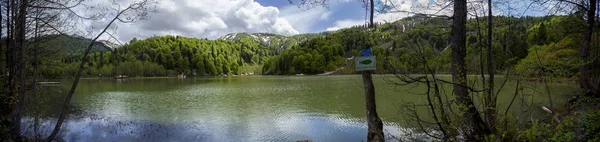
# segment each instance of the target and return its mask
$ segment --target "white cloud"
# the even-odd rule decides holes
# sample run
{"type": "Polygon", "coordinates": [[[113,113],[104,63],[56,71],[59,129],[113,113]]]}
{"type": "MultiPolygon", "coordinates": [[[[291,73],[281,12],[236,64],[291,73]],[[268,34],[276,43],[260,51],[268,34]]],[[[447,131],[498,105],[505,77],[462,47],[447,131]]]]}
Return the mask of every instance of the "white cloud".
{"type": "Polygon", "coordinates": [[[345,28],[347,28],[358,25],[364,25],[365,23],[365,21],[363,20],[356,20],[349,19],[345,20],[337,21],[333,27],[330,27],[325,30],[328,31],[333,31],[345,28]]]}
{"type": "MultiPolygon", "coordinates": [[[[190,37],[206,38],[213,39],[226,34],[236,32],[264,32],[288,35],[301,33],[294,28],[297,25],[304,30],[302,26],[295,21],[290,23],[287,19],[291,19],[290,14],[282,15],[277,7],[263,6],[253,0],[163,0],[160,4],[156,5],[157,13],[151,13],[149,19],[134,23],[121,24],[121,23],[116,24],[117,28],[115,36],[122,42],[127,42],[134,37],[139,38],[145,38],[157,35],[178,35],[190,37]]],[[[110,19],[111,14],[108,14],[106,19],[92,22],[84,22],[85,29],[89,29],[92,25],[95,27],[94,31],[98,32],[110,19]]],[[[103,2],[93,1],[95,3],[101,3],[99,5],[109,6],[109,4],[101,4],[103,2]]],[[[293,16],[304,16],[303,14],[291,15],[293,16]]],[[[122,6],[126,4],[119,2],[122,6]]]]}
{"type": "MultiPolygon", "coordinates": [[[[365,23],[369,22],[364,20],[366,19],[344,19],[346,20],[342,20],[335,22],[335,25],[326,29],[326,31],[333,31],[345,28],[348,28],[354,26],[367,24],[365,23]]],[[[381,14],[375,15],[374,20],[374,22],[386,23],[387,22],[393,22],[402,18],[407,17],[412,15],[413,14],[399,13],[384,13],[386,14],[381,14]]]]}
{"type": "Polygon", "coordinates": [[[291,24],[294,28],[303,33],[309,32],[313,32],[315,31],[310,31],[314,25],[321,21],[329,20],[332,13],[331,11],[323,7],[316,7],[312,9],[307,10],[303,10],[294,5],[290,5],[285,7],[281,9],[281,11],[280,15],[291,24]]]}
{"type": "MultiPolygon", "coordinates": [[[[436,0],[432,1],[428,0],[378,0],[388,6],[393,8],[386,9],[386,11],[391,11],[387,13],[382,13],[376,12],[374,18],[374,22],[384,23],[397,21],[397,20],[414,15],[414,13],[432,14],[441,15],[450,15],[452,11],[451,6],[445,7],[446,5],[450,3],[448,0],[436,0]]],[[[346,19],[338,21],[334,25],[326,29],[326,31],[332,31],[350,27],[358,25],[363,25],[366,23],[365,19],[346,19]]]]}

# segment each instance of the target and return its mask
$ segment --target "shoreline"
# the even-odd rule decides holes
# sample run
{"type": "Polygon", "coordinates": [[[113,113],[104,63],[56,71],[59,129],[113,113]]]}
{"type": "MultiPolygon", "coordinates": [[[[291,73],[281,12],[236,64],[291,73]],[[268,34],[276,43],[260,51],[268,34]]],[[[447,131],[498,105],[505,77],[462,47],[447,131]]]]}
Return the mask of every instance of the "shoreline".
{"type": "MultiPolygon", "coordinates": [[[[218,76],[188,76],[187,78],[204,78],[227,77],[241,77],[260,76],[283,77],[305,77],[328,76],[344,76],[361,75],[359,74],[339,74],[323,75],[315,74],[313,75],[240,75],[218,76]]],[[[561,77],[563,78],[546,78],[549,82],[556,83],[560,83],[577,82],[577,79],[573,78],[561,77]]],[[[125,79],[162,79],[179,78],[176,76],[156,76],[154,77],[129,77],[125,79]]],[[[542,79],[541,77],[535,78],[537,77],[512,77],[508,80],[514,80],[518,79],[524,81],[531,81],[529,82],[537,81],[541,81],[542,79]]],[[[83,77],[80,79],[84,80],[105,79],[116,79],[113,77],[83,77]]],[[[386,76],[393,77],[395,74],[375,74],[372,76],[379,76],[381,77],[386,76]]],[[[50,80],[74,79],[74,77],[63,77],[61,78],[47,79],[50,80]]],[[[451,77],[451,74],[438,74],[435,76],[442,77],[451,77]]],[[[497,74],[494,78],[507,78],[502,74],[497,74]]],[[[468,75],[468,77],[479,77],[482,75],[473,74],[468,75]]],[[[413,76],[424,75],[426,74],[411,74],[413,76]]],[[[486,74],[485,77],[489,77],[486,74]]]]}

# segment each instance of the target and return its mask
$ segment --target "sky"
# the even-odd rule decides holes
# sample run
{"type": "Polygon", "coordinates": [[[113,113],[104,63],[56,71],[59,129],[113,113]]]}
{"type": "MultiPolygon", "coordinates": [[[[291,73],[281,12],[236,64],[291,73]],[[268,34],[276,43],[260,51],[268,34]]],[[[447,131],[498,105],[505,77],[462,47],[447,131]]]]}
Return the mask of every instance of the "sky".
{"type": "MultiPolygon", "coordinates": [[[[133,38],[141,39],[154,36],[175,35],[189,37],[215,39],[230,33],[246,32],[253,33],[272,33],[284,35],[291,35],[305,33],[313,33],[325,31],[331,31],[358,25],[365,24],[365,10],[357,0],[329,0],[329,5],[325,7],[320,6],[308,8],[290,4],[288,0],[161,0],[156,6],[154,13],[150,13],[148,19],[132,23],[115,23],[109,31],[118,41],[111,40],[117,43],[126,43],[133,38]]],[[[391,0],[398,10],[417,11],[424,13],[437,13],[436,7],[429,4],[436,3],[449,3],[448,0],[391,0]]],[[[106,17],[99,20],[85,20],[77,26],[91,33],[97,33],[110,21],[110,17],[115,15],[109,13],[106,17]]],[[[411,15],[407,13],[377,13],[374,18],[376,22],[392,22],[411,15]]],[[[137,0],[119,0],[117,5],[123,7],[137,0]]],[[[99,0],[94,2],[99,5],[109,7],[115,6],[99,0]]],[[[449,15],[450,11],[443,11],[437,14],[449,15]]],[[[100,39],[110,39],[109,35],[105,35],[100,39]]],[[[77,10],[77,12],[90,12],[83,9],[77,10]]]]}
{"type": "MultiPolygon", "coordinates": [[[[321,6],[309,8],[297,6],[299,5],[290,4],[288,0],[162,0],[156,6],[156,12],[150,14],[147,19],[133,23],[118,23],[114,24],[109,31],[121,43],[126,43],[133,38],[141,39],[154,36],[171,35],[177,35],[189,37],[215,39],[230,33],[246,32],[253,33],[272,33],[284,35],[290,35],[306,33],[314,33],[326,31],[332,31],[357,25],[361,25],[365,23],[365,10],[360,3],[355,0],[330,0],[329,5],[325,7],[321,6]]],[[[107,24],[113,14],[107,14],[106,18],[98,20],[85,20],[78,26],[89,33],[97,33],[107,24]]],[[[394,21],[407,16],[407,14],[376,14],[376,22],[390,21],[394,21]]],[[[122,7],[136,0],[123,0],[118,2],[122,7]]],[[[98,2],[97,4],[109,7],[114,5],[98,2]]],[[[100,39],[109,39],[109,35],[105,35],[100,39]]],[[[78,12],[90,12],[81,8],[78,12]]],[[[411,1],[424,1],[422,0],[408,0],[411,1]]]]}

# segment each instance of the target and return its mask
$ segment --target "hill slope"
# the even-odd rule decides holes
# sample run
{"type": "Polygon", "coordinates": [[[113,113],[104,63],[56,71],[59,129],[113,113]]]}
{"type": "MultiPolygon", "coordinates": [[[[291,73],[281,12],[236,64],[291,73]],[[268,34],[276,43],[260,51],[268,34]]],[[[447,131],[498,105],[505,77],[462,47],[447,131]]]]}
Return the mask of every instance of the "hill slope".
{"type": "MultiPolygon", "coordinates": [[[[394,70],[400,70],[411,73],[417,73],[424,68],[422,62],[415,59],[416,55],[422,55],[430,59],[429,63],[434,64],[443,72],[448,71],[450,61],[449,50],[446,50],[450,44],[450,19],[446,18],[417,15],[399,20],[392,23],[376,24],[375,28],[367,28],[363,26],[357,26],[331,32],[321,37],[313,38],[289,49],[267,61],[263,67],[263,74],[318,74],[339,69],[343,73],[355,73],[353,62],[349,59],[359,55],[359,50],[369,47],[373,49],[373,53],[377,58],[377,73],[389,73],[393,64],[394,70]]],[[[507,68],[515,64],[526,55],[529,47],[527,37],[533,35],[528,29],[549,17],[523,17],[519,18],[509,17],[496,17],[494,23],[498,25],[494,27],[494,34],[504,36],[495,36],[493,42],[496,65],[496,69],[502,69],[507,68]]],[[[467,68],[474,72],[479,70],[479,56],[481,46],[484,45],[478,37],[477,27],[484,28],[484,22],[478,22],[474,19],[470,19],[467,24],[467,68]]],[[[565,36],[557,36],[559,40],[565,36]]]]}
{"type": "Polygon", "coordinates": [[[302,34],[290,36],[286,36],[282,35],[267,33],[232,33],[222,36],[220,39],[239,43],[246,44],[253,44],[258,45],[267,49],[275,51],[276,54],[278,54],[282,51],[291,47],[297,45],[302,42],[309,40],[313,38],[322,37],[322,34],[302,34]]]}

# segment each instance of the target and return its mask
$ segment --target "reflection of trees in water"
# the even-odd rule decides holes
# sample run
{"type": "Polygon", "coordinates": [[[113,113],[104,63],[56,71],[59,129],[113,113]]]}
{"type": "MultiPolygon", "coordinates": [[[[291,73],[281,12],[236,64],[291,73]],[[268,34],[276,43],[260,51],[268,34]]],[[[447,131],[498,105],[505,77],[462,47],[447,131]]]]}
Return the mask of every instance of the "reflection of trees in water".
{"type": "MultiPolygon", "coordinates": [[[[366,131],[366,127],[363,127],[363,122],[356,122],[352,120],[318,116],[303,117],[301,116],[284,119],[272,119],[277,121],[262,119],[254,119],[243,123],[239,123],[234,119],[227,119],[222,118],[217,121],[203,120],[198,120],[182,122],[169,122],[146,120],[126,120],[116,117],[108,117],[96,115],[86,115],[85,118],[68,119],[64,124],[64,127],[58,135],[59,141],[295,141],[305,139],[311,139],[317,141],[349,141],[365,139],[361,134],[366,131]]],[[[25,136],[33,137],[35,133],[42,137],[49,135],[52,129],[55,119],[41,119],[40,129],[36,132],[30,129],[25,129],[25,136]]],[[[393,125],[388,127],[388,132],[393,135],[404,133],[403,129],[393,125]]],[[[27,122],[33,121],[33,118],[28,117],[23,120],[27,122]]]]}
{"type": "MultiPolygon", "coordinates": [[[[61,137],[70,141],[94,140],[101,134],[105,134],[116,140],[134,138],[141,134],[140,139],[149,140],[177,140],[171,132],[182,133],[181,140],[207,140],[204,138],[194,138],[187,133],[206,134],[208,140],[247,140],[249,135],[255,136],[262,134],[276,138],[293,138],[315,133],[315,138],[330,138],[335,136],[355,138],[353,131],[360,139],[365,128],[363,98],[361,92],[360,78],[356,76],[309,77],[202,78],[174,79],[132,79],[121,82],[114,80],[83,80],[74,97],[75,106],[70,107],[69,114],[61,137]],[[317,130],[331,132],[336,135],[316,135],[317,130]],[[154,129],[166,126],[179,128],[164,128],[170,131],[154,129]],[[236,138],[221,138],[227,136],[236,138]]],[[[48,135],[60,111],[67,87],[41,87],[38,94],[28,96],[27,114],[23,121],[23,128],[27,136],[38,134],[43,137],[48,135]]],[[[397,127],[410,132],[417,125],[404,120],[405,116],[398,107],[409,102],[425,102],[425,95],[402,95],[425,90],[425,86],[409,87],[396,87],[382,79],[390,76],[380,75],[374,80],[378,87],[378,105],[385,125],[397,127]]],[[[509,102],[513,95],[500,95],[499,102],[509,102]]],[[[417,106],[416,111],[421,116],[427,116],[428,110],[417,106]]],[[[567,90],[568,86],[552,86],[553,91],[567,90]]],[[[404,133],[391,131],[387,133],[403,137],[404,133]]],[[[507,82],[507,90],[514,90],[512,82],[507,82]]],[[[537,95],[531,95],[531,99],[540,100],[537,95]]],[[[420,117],[425,121],[434,121],[424,117],[420,117]]],[[[449,84],[443,88],[452,88],[449,84]]],[[[512,108],[519,108],[518,103],[512,108]]],[[[447,75],[442,79],[450,79],[447,75]]],[[[501,108],[506,108],[500,104],[501,108]]]]}
{"type": "MultiPolygon", "coordinates": [[[[36,92],[27,95],[27,100],[25,103],[26,107],[25,116],[30,117],[35,117],[48,119],[49,118],[55,118],[59,115],[62,108],[62,104],[61,102],[65,99],[66,95],[64,88],[53,86],[44,86],[39,88],[36,92]]],[[[81,116],[79,114],[84,113],[83,109],[80,108],[75,105],[69,104],[69,110],[70,114],[77,114],[73,116],[81,116]]]]}
{"type": "MultiPolygon", "coordinates": [[[[40,138],[44,137],[48,135],[51,129],[51,125],[53,125],[60,114],[62,107],[62,100],[66,99],[66,94],[64,88],[56,86],[40,86],[36,91],[32,91],[26,96],[24,116],[21,123],[23,129],[22,133],[27,136],[32,136],[32,138],[40,138]]],[[[76,116],[83,116],[79,114],[85,113],[83,109],[75,105],[69,104],[69,113],[72,114],[71,117],[76,116]]]]}
{"type": "MultiPolygon", "coordinates": [[[[209,136],[210,131],[204,128],[201,128],[199,122],[188,124],[175,124],[161,123],[150,121],[126,121],[110,118],[103,117],[95,115],[91,115],[84,118],[72,118],[67,120],[58,136],[59,141],[152,141],[163,140],[186,141],[205,141],[209,136]]],[[[53,126],[56,122],[56,118],[48,119],[37,119],[30,117],[23,118],[24,123],[39,123],[37,129],[30,128],[25,124],[26,128],[23,132],[25,136],[41,138],[49,135],[52,131],[53,126]]]]}

